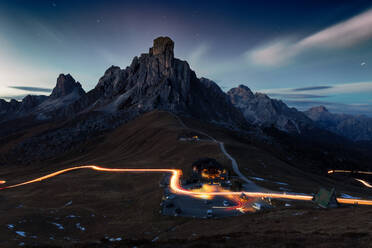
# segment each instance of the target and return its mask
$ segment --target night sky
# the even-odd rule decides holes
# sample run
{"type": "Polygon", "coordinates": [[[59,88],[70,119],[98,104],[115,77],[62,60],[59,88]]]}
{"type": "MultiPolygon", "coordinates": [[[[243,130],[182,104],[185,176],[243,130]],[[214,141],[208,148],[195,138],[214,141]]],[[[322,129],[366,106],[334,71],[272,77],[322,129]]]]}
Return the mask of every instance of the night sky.
{"type": "Polygon", "coordinates": [[[2,0],[0,4],[0,97],[9,99],[11,97],[20,98],[26,94],[48,94],[60,73],[69,73],[82,84],[85,90],[92,89],[109,66],[114,65],[124,68],[129,65],[133,57],[145,52],[152,46],[152,40],[158,36],[170,36],[175,42],[175,56],[188,62],[197,75],[209,78],[217,82],[224,91],[243,83],[253,90],[266,93],[302,110],[322,104],[335,112],[372,115],[372,1],[366,1],[290,1],[130,1],[57,1],[2,0]]]}

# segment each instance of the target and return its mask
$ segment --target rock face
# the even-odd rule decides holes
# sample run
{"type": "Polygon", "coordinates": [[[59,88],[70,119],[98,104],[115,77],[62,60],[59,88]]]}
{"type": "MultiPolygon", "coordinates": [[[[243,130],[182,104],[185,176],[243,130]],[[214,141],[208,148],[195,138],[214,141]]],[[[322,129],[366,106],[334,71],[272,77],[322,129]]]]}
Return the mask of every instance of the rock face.
{"type": "Polygon", "coordinates": [[[301,133],[301,130],[310,128],[313,124],[311,120],[302,113],[294,108],[289,108],[286,104],[279,100],[271,99],[267,95],[260,93],[253,94],[253,93],[247,86],[239,85],[239,86],[228,91],[228,94],[234,106],[240,109],[244,116],[249,122],[265,127],[274,126],[280,130],[292,133],[301,133]]]}
{"type": "Polygon", "coordinates": [[[86,93],[85,92],[82,88],[81,84],[80,83],[75,81],[73,77],[69,74],[65,75],[61,73],[57,79],[57,83],[50,96],[50,97],[55,99],[56,98],[64,97],[76,91],[78,95],[82,95],[86,93]]]}
{"type": "MultiPolygon", "coordinates": [[[[131,65],[123,69],[116,66],[110,66],[99,80],[95,88],[85,93],[80,84],[74,80],[72,76],[62,74],[58,77],[56,85],[50,96],[38,101],[33,98],[28,98],[23,101],[28,103],[27,114],[34,117],[35,121],[54,121],[54,123],[63,123],[63,126],[27,139],[14,148],[14,154],[24,154],[25,161],[30,161],[36,156],[46,158],[65,152],[72,147],[102,132],[114,129],[119,125],[135,118],[143,113],[157,109],[195,118],[204,121],[211,122],[231,128],[238,128],[249,126],[242,113],[232,104],[228,95],[221,90],[217,84],[210,80],[203,78],[197,78],[195,72],[191,70],[188,63],[174,57],[174,42],[168,37],[160,37],[154,40],[153,47],[149,49],[149,53],[145,53],[133,58],[131,65]]],[[[23,103],[13,101],[9,103],[0,102],[0,109],[6,109],[7,113],[19,108],[23,103]]]]}
{"type": "Polygon", "coordinates": [[[149,49],[149,53],[134,58],[130,66],[125,69],[121,69],[115,66],[110,67],[100,79],[95,89],[88,93],[86,97],[81,100],[81,106],[89,105],[96,107],[94,109],[112,113],[120,110],[140,112],[147,112],[156,109],[164,110],[182,114],[208,121],[217,122],[223,124],[241,124],[245,122],[244,118],[240,112],[234,108],[226,94],[212,81],[205,79],[198,79],[195,74],[190,68],[187,62],[173,57],[174,42],[168,37],[160,37],[155,39],[153,47],[149,49]]]}
{"type": "Polygon", "coordinates": [[[56,87],[53,90],[51,94],[47,99],[37,106],[33,112],[37,117],[39,119],[64,118],[69,118],[73,117],[79,113],[79,109],[74,108],[74,103],[78,101],[82,97],[86,95],[85,91],[82,88],[81,84],[74,79],[70,74],[65,75],[61,73],[57,79],[56,87]]]}
{"type": "Polygon", "coordinates": [[[6,100],[0,99],[0,122],[3,122],[8,120],[13,119],[27,115],[34,109],[48,98],[47,96],[41,96],[43,95],[38,96],[34,95],[29,95],[25,97],[24,97],[22,101],[17,101],[13,99],[9,102],[4,101],[6,100]]]}
{"type": "Polygon", "coordinates": [[[40,120],[52,119],[56,117],[70,117],[76,114],[72,104],[85,95],[85,91],[82,88],[80,83],[75,81],[70,74],[64,75],[65,74],[60,74],[57,80],[56,86],[49,97],[41,95],[39,96],[29,95],[22,99],[22,101],[11,100],[10,102],[0,99],[0,115],[3,121],[29,116],[33,116],[40,120]]]}
{"type": "Polygon", "coordinates": [[[343,114],[335,114],[330,112],[323,106],[318,106],[310,109],[304,112],[307,116],[311,119],[321,128],[327,129],[332,132],[350,139],[354,141],[368,141],[372,140],[372,119],[365,116],[355,116],[343,114]]]}

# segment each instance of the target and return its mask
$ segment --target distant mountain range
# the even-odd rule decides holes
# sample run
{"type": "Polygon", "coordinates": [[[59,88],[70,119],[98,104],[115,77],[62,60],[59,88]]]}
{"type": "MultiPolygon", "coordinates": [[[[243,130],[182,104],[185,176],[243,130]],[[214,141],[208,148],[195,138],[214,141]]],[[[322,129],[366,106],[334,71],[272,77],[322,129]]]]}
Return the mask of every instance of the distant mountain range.
{"type": "Polygon", "coordinates": [[[320,127],[328,130],[335,133],[346,137],[354,141],[361,141],[372,140],[372,119],[365,116],[356,116],[344,114],[337,114],[331,113],[323,106],[318,106],[310,109],[304,112],[307,116],[311,119],[320,127]]]}
{"type": "Polygon", "coordinates": [[[0,101],[0,114],[5,118],[1,120],[7,120],[28,115],[33,116],[38,119],[65,118],[70,118],[84,112],[95,111],[112,114],[122,111],[131,112],[136,115],[156,109],[165,110],[224,125],[244,125],[246,121],[240,111],[234,107],[229,98],[213,81],[203,78],[197,78],[195,72],[191,70],[187,62],[174,58],[174,43],[169,37],[160,37],[154,40],[154,46],[145,54],[134,58],[130,66],[124,69],[114,66],[110,67],[103,75],[94,89],[86,93],[82,88],[79,82],[75,82],[71,75],[62,74],[58,77],[56,86],[49,97],[39,96],[28,96],[20,102],[14,100],[10,102],[0,101]]]}
{"type": "Polygon", "coordinates": [[[154,40],[153,46],[148,52],[134,58],[130,66],[123,69],[116,66],[110,66],[99,80],[95,88],[88,92],[84,91],[80,83],[75,81],[71,75],[59,75],[56,85],[50,96],[27,96],[21,101],[12,100],[8,102],[0,99],[0,136],[5,142],[9,135],[22,135],[24,128],[50,122],[53,127],[30,137],[23,139],[12,148],[13,154],[21,154],[25,156],[52,157],[56,154],[69,150],[74,144],[78,144],[107,130],[111,130],[145,113],[154,110],[161,110],[215,124],[223,127],[244,132],[254,133],[258,136],[264,136],[263,131],[268,128],[274,128],[284,133],[310,139],[319,139],[328,141],[339,140],[338,135],[343,136],[355,141],[366,140],[372,140],[371,120],[367,118],[331,114],[323,108],[314,108],[304,113],[288,106],[280,100],[272,99],[265,94],[257,93],[253,94],[247,86],[241,85],[224,93],[216,83],[206,78],[197,78],[195,72],[191,70],[188,63],[174,57],[174,42],[168,37],[160,37],[154,40]]]}
{"type": "Polygon", "coordinates": [[[303,113],[294,108],[290,108],[283,102],[279,100],[273,99],[262,93],[253,93],[247,86],[239,85],[239,86],[228,91],[228,94],[234,106],[240,109],[247,121],[253,124],[263,127],[268,127],[273,126],[284,132],[295,133],[300,134],[304,130],[314,128],[314,123],[303,113]]]}

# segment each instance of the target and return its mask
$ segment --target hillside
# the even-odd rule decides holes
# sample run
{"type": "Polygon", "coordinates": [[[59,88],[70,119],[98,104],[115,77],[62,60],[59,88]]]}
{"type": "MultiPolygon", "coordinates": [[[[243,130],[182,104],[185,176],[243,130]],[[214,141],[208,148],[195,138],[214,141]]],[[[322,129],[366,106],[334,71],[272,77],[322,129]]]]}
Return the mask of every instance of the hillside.
{"type": "MultiPolygon", "coordinates": [[[[171,239],[188,239],[192,233],[197,233],[194,240],[214,238],[216,234],[233,236],[245,231],[247,224],[260,218],[261,214],[232,218],[226,221],[205,221],[190,219],[166,217],[159,215],[159,202],[162,194],[159,185],[162,175],[142,174],[120,174],[100,173],[89,171],[78,171],[66,174],[41,183],[1,192],[2,204],[0,208],[3,217],[0,226],[1,247],[11,247],[17,243],[17,237],[12,230],[7,228],[7,224],[15,224],[17,229],[38,237],[37,241],[29,237],[30,242],[38,244],[47,244],[63,245],[67,237],[77,242],[90,243],[105,237],[123,237],[127,240],[138,239],[145,243],[159,236],[161,242],[168,242],[172,243],[171,239]],[[74,232],[76,223],[80,223],[87,230],[74,232]],[[62,230],[50,223],[59,223],[67,229],[62,230]],[[218,226],[223,224],[224,228],[218,230],[218,226]],[[195,228],[201,225],[206,228],[195,228]],[[79,216],[71,218],[65,216],[79,216]]],[[[201,157],[207,156],[215,158],[227,167],[231,166],[216,144],[207,140],[196,142],[186,142],[178,140],[179,135],[188,131],[174,116],[166,112],[156,111],[144,115],[95,140],[89,141],[74,151],[44,162],[27,166],[2,166],[0,177],[14,183],[39,176],[58,169],[74,165],[93,164],[114,168],[181,168],[186,176],[191,170],[191,163],[201,157]]],[[[232,132],[217,126],[206,124],[195,119],[182,118],[187,127],[205,132],[226,144],[227,148],[236,158],[243,173],[250,177],[261,177],[264,181],[256,181],[259,185],[276,190],[285,187],[296,192],[315,192],[320,185],[327,187],[336,186],[340,192],[363,196],[366,192],[353,182],[341,183],[325,176],[305,172],[279,159],[259,146],[236,137],[232,132]]],[[[274,228],[280,228],[282,222],[275,222],[279,217],[292,222],[300,223],[291,216],[300,211],[305,211],[305,216],[323,216],[323,213],[305,206],[306,210],[290,209],[285,210],[280,206],[258,225],[260,235],[274,228]]],[[[321,228],[320,224],[303,228],[315,231],[321,228]]],[[[331,221],[333,214],[324,219],[324,223],[331,221]]],[[[338,231],[339,235],[347,231],[346,226],[338,231]]],[[[315,234],[311,236],[317,239],[323,239],[315,234]]],[[[365,213],[365,209],[359,209],[361,213],[365,213]]],[[[294,237],[287,237],[294,242],[294,237]]],[[[307,240],[303,232],[302,237],[307,240]]]]}

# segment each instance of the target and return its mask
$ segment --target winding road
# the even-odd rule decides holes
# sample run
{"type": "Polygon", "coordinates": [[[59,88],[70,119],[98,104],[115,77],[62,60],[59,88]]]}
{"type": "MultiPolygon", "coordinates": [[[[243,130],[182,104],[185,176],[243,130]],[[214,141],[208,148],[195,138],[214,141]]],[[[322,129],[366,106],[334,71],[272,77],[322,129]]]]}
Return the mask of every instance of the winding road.
{"type": "MultiPolygon", "coordinates": [[[[170,173],[171,175],[170,182],[169,186],[173,193],[178,194],[188,195],[194,197],[199,197],[204,195],[217,196],[228,196],[245,194],[246,196],[256,198],[265,198],[286,199],[307,201],[311,201],[314,197],[311,195],[278,193],[252,192],[241,191],[239,192],[227,192],[223,191],[217,192],[196,192],[188,190],[184,188],[180,185],[180,178],[182,174],[182,171],[177,169],[147,169],[113,168],[106,168],[95,165],[87,165],[83,166],[78,166],[65,169],[57,171],[35,179],[23,182],[18,184],[10,185],[0,188],[2,190],[10,189],[19,187],[34,183],[40,182],[65,173],[77,170],[85,169],[89,169],[102,172],[121,173],[170,173]]],[[[372,200],[355,199],[343,198],[337,198],[337,202],[345,204],[372,205],[372,200]]]]}
{"type": "Polygon", "coordinates": [[[207,137],[213,142],[219,145],[219,147],[221,151],[231,162],[233,171],[234,171],[236,175],[238,175],[240,179],[247,183],[247,184],[252,186],[253,185],[257,187],[258,187],[256,184],[243,175],[239,169],[238,163],[236,161],[226,150],[225,147],[224,142],[216,140],[215,138],[206,133],[196,129],[190,128],[184,123],[180,117],[170,112],[167,112],[170,114],[175,117],[183,128],[188,129],[195,132],[203,135],[207,137]]]}
{"type": "MultiPolygon", "coordinates": [[[[188,195],[194,197],[199,197],[204,195],[217,196],[227,196],[240,195],[244,194],[249,197],[258,198],[267,198],[286,199],[308,201],[312,201],[314,196],[310,195],[289,193],[261,192],[260,191],[254,192],[241,191],[239,192],[224,191],[212,192],[199,192],[191,191],[182,187],[180,184],[180,178],[182,174],[182,171],[177,169],[142,169],[120,168],[107,168],[94,165],[86,165],[73,167],[60,170],[35,179],[12,185],[7,185],[6,180],[0,180],[0,184],[6,185],[0,188],[0,190],[5,190],[19,187],[34,183],[40,182],[62,174],[77,170],[88,169],[101,172],[120,173],[170,173],[171,175],[169,186],[171,191],[176,194],[188,195]]],[[[197,130],[194,131],[209,137],[213,142],[218,143],[221,150],[228,159],[231,160],[232,166],[234,171],[241,179],[250,184],[255,184],[246,178],[240,171],[236,161],[226,150],[223,142],[218,141],[212,137],[205,133],[197,130]]],[[[372,205],[372,200],[341,198],[336,198],[338,202],[344,204],[372,205]]],[[[193,130],[187,127],[179,117],[172,114],[174,116],[178,119],[182,126],[188,129],[193,130]]],[[[328,171],[329,174],[337,172],[339,171],[328,171]]]]}

